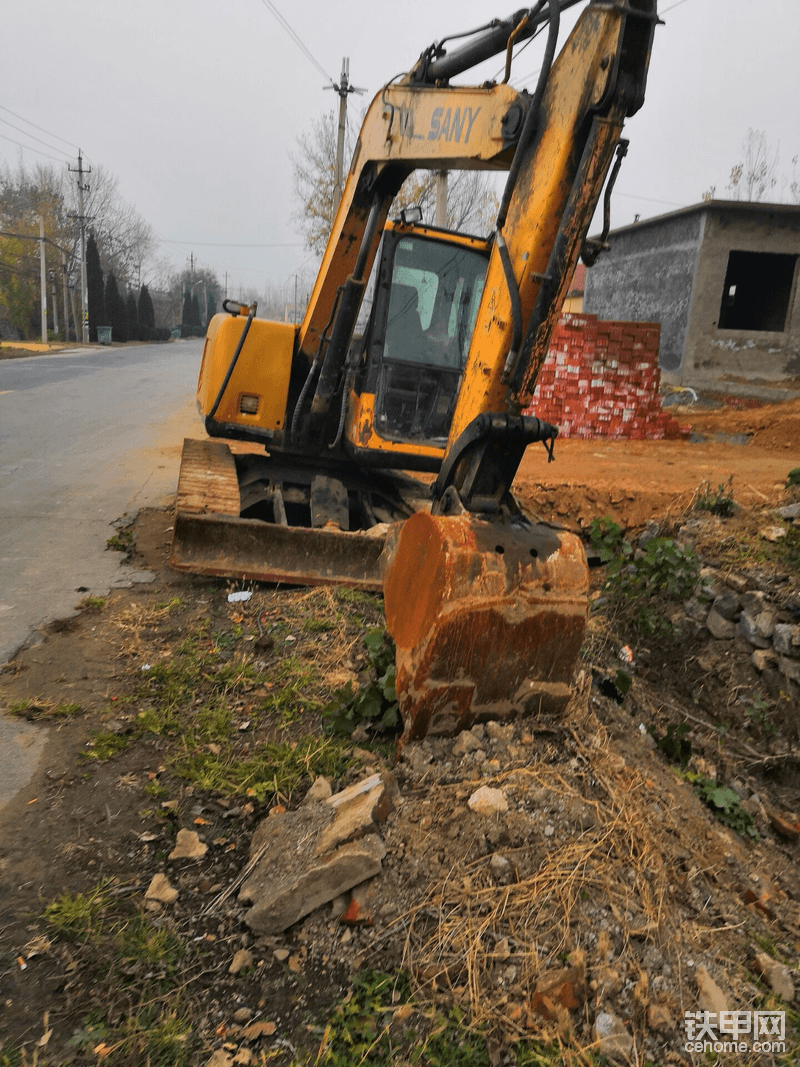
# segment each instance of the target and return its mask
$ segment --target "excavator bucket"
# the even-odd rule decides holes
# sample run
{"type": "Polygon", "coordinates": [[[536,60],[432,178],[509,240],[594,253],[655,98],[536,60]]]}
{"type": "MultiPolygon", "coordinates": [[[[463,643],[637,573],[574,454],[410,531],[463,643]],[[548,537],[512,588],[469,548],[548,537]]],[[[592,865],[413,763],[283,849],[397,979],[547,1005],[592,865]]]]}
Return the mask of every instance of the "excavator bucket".
{"type": "Polygon", "coordinates": [[[387,626],[397,645],[397,690],[407,741],[430,735],[452,734],[480,720],[510,718],[525,712],[561,710],[568,700],[572,675],[583,638],[587,613],[588,569],[582,543],[576,535],[547,524],[491,523],[469,515],[445,516],[417,513],[393,531],[386,549],[384,587],[387,626]]]}
{"type": "Polygon", "coordinates": [[[187,439],[184,444],[177,498],[175,523],[169,563],[178,570],[217,576],[301,585],[338,584],[370,590],[381,590],[380,558],[384,546],[386,525],[377,526],[370,532],[351,532],[324,525],[320,528],[296,527],[240,517],[241,504],[239,478],[234,457],[224,442],[187,439]]]}

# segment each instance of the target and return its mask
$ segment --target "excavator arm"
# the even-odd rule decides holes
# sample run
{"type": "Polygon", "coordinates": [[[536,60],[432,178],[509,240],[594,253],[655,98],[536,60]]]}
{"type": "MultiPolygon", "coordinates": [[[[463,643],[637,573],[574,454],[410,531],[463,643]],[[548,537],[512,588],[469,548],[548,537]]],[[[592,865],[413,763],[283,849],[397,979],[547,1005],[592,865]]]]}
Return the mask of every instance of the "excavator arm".
{"type": "Polygon", "coordinates": [[[542,0],[536,6],[497,23],[451,54],[436,46],[426,51],[410,73],[377,94],[365,116],[343,195],[299,335],[300,360],[309,370],[292,424],[296,444],[318,435],[333,401],[338,398],[342,371],[365,286],[392,200],[414,169],[508,169],[483,300],[450,436],[451,446],[474,417],[484,411],[520,412],[529,403],[562,297],[593,213],[624,120],[641,106],[656,17],[656,0],[594,0],[586,7],[560,56],[553,62],[561,12],[578,0],[542,0]],[[518,93],[506,84],[471,87],[451,86],[448,79],[536,32],[546,23],[549,41],[535,94],[518,93]]]}
{"type": "MultiPolygon", "coordinates": [[[[525,518],[511,496],[511,484],[527,445],[538,440],[552,445],[558,430],[522,413],[530,403],[549,340],[620,138],[623,121],[641,105],[656,18],[656,0],[614,0],[589,4],[551,70],[548,58],[518,139],[500,211],[483,294],[442,467],[434,485],[431,513],[417,512],[402,525],[387,552],[384,588],[387,623],[397,645],[397,689],[408,738],[457,731],[477,719],[564,708],[569,697],[571,678],[583,638],[587,609],[588,573],[582,544],[577,536],[525,518]]],[[[551,32],[557,20],[556,1],[552,1],[551,32]]]]}

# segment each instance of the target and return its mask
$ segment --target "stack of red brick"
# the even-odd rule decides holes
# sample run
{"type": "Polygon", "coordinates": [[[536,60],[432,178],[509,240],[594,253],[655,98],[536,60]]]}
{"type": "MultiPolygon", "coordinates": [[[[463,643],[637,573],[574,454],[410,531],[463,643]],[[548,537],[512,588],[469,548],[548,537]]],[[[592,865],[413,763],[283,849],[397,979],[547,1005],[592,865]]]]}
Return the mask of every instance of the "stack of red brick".
{"type": "Polygon", "coordinates": [[[532,405],[528,412],[558,426],[562,437],[629,439],[655,439],[688,437],[690,428],[682,426],[661,407],[659,355],[659,323],[598,321],[597,316],[586,314],[564,314],[553,333],[547,358],[539,375],[532,405]]]}

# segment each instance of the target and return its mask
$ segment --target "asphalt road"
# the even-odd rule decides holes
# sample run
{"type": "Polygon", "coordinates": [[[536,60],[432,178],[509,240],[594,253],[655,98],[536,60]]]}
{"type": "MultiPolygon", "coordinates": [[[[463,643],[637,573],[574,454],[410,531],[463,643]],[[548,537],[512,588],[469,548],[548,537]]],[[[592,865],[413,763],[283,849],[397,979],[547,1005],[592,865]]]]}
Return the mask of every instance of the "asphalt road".
{"type": "MultiPolygon", "coordinates": [[[[72,351],[54,355],[0,361],[0,669],[23,646],[36,641],[39,629],[51,621],[71,617],[83,596],[105,596],[111,588],[126,585],[142,576],[124,565],[122,554],[106,549],[117,519],[134,515],[141,507],[167,504],[174,497],[183,437],[204,434],[193,399],[203,341],[187,340],[164,344],[72,351]]],[[[32,771],[46,737],[45,732],[0,715],[0,807],[32,771]]]]}

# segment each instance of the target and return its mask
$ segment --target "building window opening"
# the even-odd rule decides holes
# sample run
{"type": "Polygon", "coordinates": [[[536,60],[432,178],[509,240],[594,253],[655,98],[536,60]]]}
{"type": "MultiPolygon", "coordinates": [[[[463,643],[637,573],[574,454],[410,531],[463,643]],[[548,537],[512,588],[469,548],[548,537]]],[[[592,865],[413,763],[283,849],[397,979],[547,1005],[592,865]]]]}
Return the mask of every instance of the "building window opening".
{"type": "Polygon", "coordinates": [[[797,256],[788,254],[730,251],[720,307],[719,329],[781,332],[785,330],[794,279],[797,256]]]}

